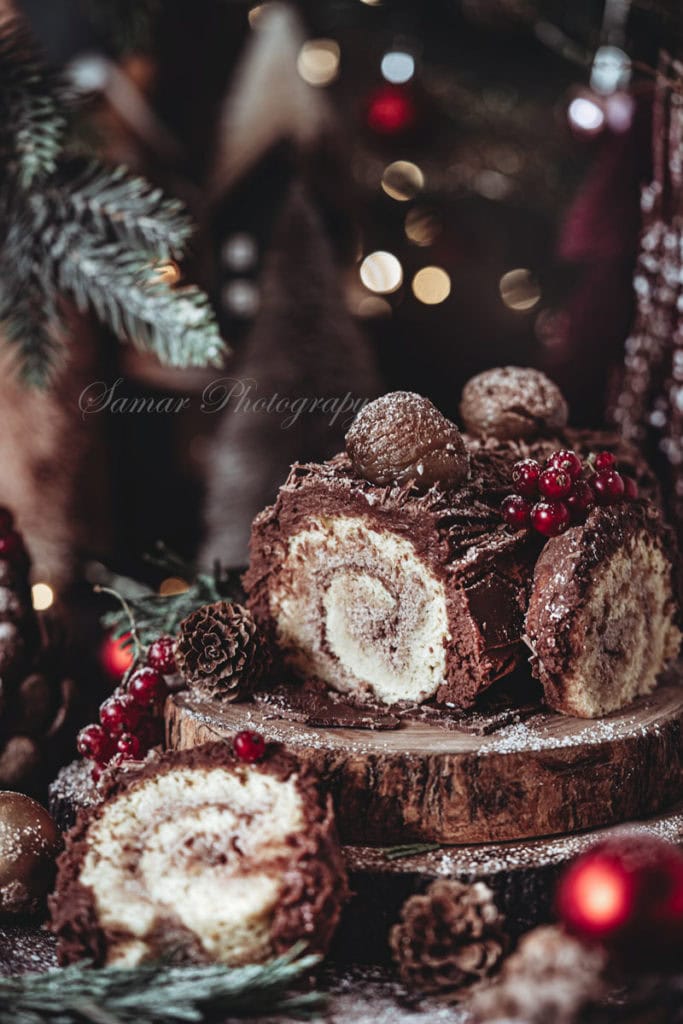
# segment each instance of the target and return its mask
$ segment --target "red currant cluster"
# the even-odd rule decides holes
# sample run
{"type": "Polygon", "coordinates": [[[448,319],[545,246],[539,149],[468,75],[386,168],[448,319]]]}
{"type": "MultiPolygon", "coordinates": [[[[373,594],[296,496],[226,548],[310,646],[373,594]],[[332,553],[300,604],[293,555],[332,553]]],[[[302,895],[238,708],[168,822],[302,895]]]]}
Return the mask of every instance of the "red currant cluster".
{"type": "Polygon", "coordinates": [[[0,506],[0,559],[15,563],[28,562],[28,554],[25,547],[22,535],[15,529],[13,513],[4,506],[0,506]]]}
{"type": "Polygon", "coordinates": [[[574,451],[561,450],[552,454],[543,466],[533,458],[516,462],[512,470],[512,481],[516,492],[503,499],[501,510],[505,523],[514,530],[532,528],[546,537],[554,537],[564,532],[570,525],[583,522],[590,508],[596,505],[610,505],[638,498],[637,483],[630,477],[624,476],[617,471],[614,456],[609,452],[602,452],[590,458],[587,467],[574,451]]]}
{"type": "Polygon", "coordinates": [[[164,677],[176,673],[175,652],[175,641],[173,637],[165,636],[154,641],[148,648],[145,665],[136,669],[129,677],[124,691],[110,696],[100,707],[98,724],[91,724],[82,729],[78,736],[77,747],[80,754],[94,762],[93,777],[96,781],[102,769],[107,764],[139,759],[162,740],[163,726],[161,711],[168,691],[164,677]]]}

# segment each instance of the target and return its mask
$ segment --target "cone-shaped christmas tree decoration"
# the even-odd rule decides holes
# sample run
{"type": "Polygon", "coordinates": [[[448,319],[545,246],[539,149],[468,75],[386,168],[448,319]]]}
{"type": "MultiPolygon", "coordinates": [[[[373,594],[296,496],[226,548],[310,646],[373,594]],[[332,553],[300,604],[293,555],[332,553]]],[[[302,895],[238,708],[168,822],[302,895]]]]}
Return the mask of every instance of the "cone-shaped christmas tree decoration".
{"type": "Polygon", "coordinates": [[[54,769],[61,734],[65,727],[73,697],[73,684],[60,679],[55,669],[51,652],[42,644],[37,617],[32,605],[29,577],[30,561],[21,535],[14,527],[13,516],[7,508],[0,506],[0,790],[15,789],[35,795],[40,795],[54,769]]]}
{"type": "Polygon", "coordinates": [[[623,383],[614,415],[626,439],[648,447],[664,470],[672,510],[680,538],[683,527],[683,163],[683,64],[665,55],[661,59],[655,99],[653,125],[654,179],[643,189],[641,203],[643,222],[640,249],[634,282],[637,305],[637,313],[633,332],[627,340],[623,383]]]}

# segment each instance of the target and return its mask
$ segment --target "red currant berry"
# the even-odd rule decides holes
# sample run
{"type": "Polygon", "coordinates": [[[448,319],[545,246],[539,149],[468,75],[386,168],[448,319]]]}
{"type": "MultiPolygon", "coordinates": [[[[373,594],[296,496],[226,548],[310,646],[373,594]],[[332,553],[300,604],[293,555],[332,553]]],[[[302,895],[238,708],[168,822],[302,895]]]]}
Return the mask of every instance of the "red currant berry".
{"type": "Polygon", "coordinates": [[[113,745],[110,737],[101,725],[92,724],[83,728],[79,733],[77,739],[77,750],[84,757],[92,760],[99,764],[105,764],[113,754],[113,745]]]}
{"type": "Polygon", "coordinates": [[[596,500],[599,505],[611,505],[619,502],[623,499],[625,490],[624,480],[618,472],[612,469],[600,471],[596,474],[592,486],[595,494],[596,500]]]}
{"type": "Polygon", "coordinates": [[[234,740],[234,752],[238,759],[247,763],[253,763],[262,759],[264,755],[266,746],[264,738],[260,734],[245,730],[237,733],[234,740]]]}
{"type": "Polygon", "coordinates": [[[541,501],[534,505],[531,511],[531,523],[536,531],[547,537],[554,537],[564,532],[569,525],[570,518],[566,503],[559,501],[541,501]]]}
{"type": "Polygon", "coordinates": [[[541,470],[540,464],[535,459],[525,459],[515,463],[512,469],[511,476],[512,481],[516,493],[524,497],[535,497],[537,494],[537,485],[541,470]]]}
{"type": "Polygon", "coordinates": [[[102,765],[94,764],[91,770],[91,777],[94,783],[98,782],[102,774],[102,765]]]}
{"type": "Polygon", "coordinates": [[[125,694],[121,696],[108,698],[100,707],[100,722],[110,736],[117,737],[124,732],[135,730],[139,722],[141,714],[140,708],[129,695],[125,694]]]}
{"type": "Polygon", "coordinates": [[[583,466],[581,459],[573,450],[559,450],[551,455],[546,462],[546,468],[555,468],[569,474],[573,480],[578,479],[582,472],[583,466]]]}
{"type": "Polygon", "coordinates": [[[574,484],[572,491],[564,501],[569,511],[572,522],[577,523],[583,522],[588,511],[595,503],[595,496],[592,489],[587,482],[578,479],[574,484]]]}
{"type": "Polygon", "coordinates": [[[613,469],[615,465],[615,458],[613,454],[607,451],[602,451],[595,456],[594,463],[595,470],[598,472],[605,470],[613,469]]]}
{"type": "Polygon", "coordinates": [[[154,669],[162,675],[170,675],[176,673],[175,650],[175,639],[170,636],[162,636],[153,642],[149,647],[146,660],[147,665],[154,669]]]}
{"type": "Polygon", "coordinates": [[[130,678],[128,686],[128,691],[134,702],[143,707],[147,707],[160,703],[167,693],[166,685],[161,675],[152,668],[144,667],[135,671],[130,678]]]}
{"type": "Polygon", "coordinates": [[[4,536],[14,529],[14,518],[12,512],[4,506],[0,506],[0,535],[4,536]]]}
{"type": "Polygon", "coordinates": [[[551,467],[544,470],[539,477],[539,490],[542,495],[552,500],[564,499],[570,493],[572,486],[572,478],[568,472],[554,467],[551,467]]]}
{"type": "Polygon", "coordinates": [[[626,500],[633,501],[637,499],[639,495],[638,485],[632,477],[625,476],[623,477],[624,487],[624,496],[626,500]]]}
{"type": "Polygon", "coordinates": [[[0,558],[11,560],[17,560],[25,556],[26,552],[22,536],[16,530],[11,530],[4,534],[0,534],[0,558]]]}
{"type": "Polygon", "coordinates": [[[119,737],[117,744],[117,750],[123,760],[134,760],[140,755],[141,746],[137,736],[126,732],[119,737]]]}
{"type": "Polygon", "coordinates": [[[528,528],[530,524],[531,503],[521,496],[516,494],[511,495],[504,499],[501,506],[501,513],[506,524],[513,530],[520,530],[528,528]]]}

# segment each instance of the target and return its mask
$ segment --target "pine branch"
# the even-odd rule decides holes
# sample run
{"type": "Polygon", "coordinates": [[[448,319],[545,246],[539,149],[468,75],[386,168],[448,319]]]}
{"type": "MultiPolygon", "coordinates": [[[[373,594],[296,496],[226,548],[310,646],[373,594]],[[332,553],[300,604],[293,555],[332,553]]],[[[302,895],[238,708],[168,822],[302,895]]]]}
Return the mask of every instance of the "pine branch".
{"type": "Polygon", "coordinates": [[[87,229],[107,240],[118,240],[132,248],[146,251],[160,259],[181,256],[192,232],[192,226],[179,201],[164,197],[162,190],[151,185],[142,178],[130,175],[123,166],[108,168],[92,161],[88,167],[63,189],[56,189],[50,196],[65,220],[75,219],[87,229]]]}
{"type": "Polygon", "coordinates": [[[0,156],[8,173],[15,178],[21,188],[29,188],[38,178],[47,176],[54,171],[64,140],[66,121],[61,111],[55,80],[41,66],[35,56],[32,42],[27,31],[18,19],[0,21],[0,156]]]}
{"type": "Polygon", "coordinates": [[[79,309],[84,312],[91,306],[99,318],[120,337],[128,337],[141,351],[154,353],[163,363],[177,367],[220,365],[224,346],[207,296],[195,286],[172,289],[158,279],[156,268],[150,262],[147,253],[128,249],[121,243],[102,242],[68,225],[63,232],[64,238],[55,236],[53,241],[54,268],[59,289],[71,293],[79,309]]]}
{"type": "Polygon", "coordinates": [[[117,591],[122,604],[121,608],[106,612],[101,618],[102,627],[112,631],[114,638],[127,637],[125,647],[134,643],[131,633],[131,615],[135,624],[134,631],[141,646],[145,647],[160,635],[175,635],[178,631],[182,620],[195,610],[203,605],[222,600],[240,601],[242,595],[238,572],[228,572],[217,563],[212,573],[197,573],[195,569],[166,548],[162,547],[158,557],[151,560],[167,575],[173,575],[188,580],[188,589],[178,594],[163,596],[151,590],[142,591],[139,582],[120,577],[110,577],[110,589],[117,591]]]}
{"type": "Polygon", "coordinates": [[[303,956],[301,944],[288,953],[265,964],[232,968],[216,965],[191,967],[153,966],[93,969],[82,963],[51,972],[0,979],[0,1021],[15,1024],[81,1024],[85,1021],[94,1024],[163,1024],[167,1022],[197,1022],[275,1011],[308,1017],[321,1006],[323,998],[318,992],[290,993],[291,986],[305,977],[320,961],[315,955],[303,956]]]}
{"type": "Polygon", "coordinates": [[[19,378],[26,386],[44,388],[63,361],[63,348],[55,336],[54,315],[44,309],[45,299],[38,288],[29,287],[19,299],[12,304],[11,313],[3,320],[2,325],[6,341],[15,347],[19,378]]]}

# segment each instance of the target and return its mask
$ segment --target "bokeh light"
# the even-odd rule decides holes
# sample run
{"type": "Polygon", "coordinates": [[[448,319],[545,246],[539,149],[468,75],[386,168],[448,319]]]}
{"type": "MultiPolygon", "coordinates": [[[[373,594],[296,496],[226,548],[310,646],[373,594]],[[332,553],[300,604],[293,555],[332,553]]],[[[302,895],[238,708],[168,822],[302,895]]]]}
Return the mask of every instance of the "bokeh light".
{"type": "Polygon", "coordinates": [[[179,577],[168,577],[162,581],[159,587],[159,595],[165,597],[177,595],[185,592],[189,589],[189,585],[187,581],[179,577]]]}
{"type": "Polygon", "coordinates": [[[377,295],[370,295],[361,299],[357,307],[357,313],[360,317],[368,319],[378,317],[389,316],[392,312],[392,306],[387,300],[377,295]]]}
{"type": "Polygon", "coordinates": [[[502,300],[507,307],[516,311],[526,311],[532,309],[540,301],[541,291],[537,281],[531,271],[525,268],[516,268],[504,274],[500,279],[499,288],[502,300]]]}
{"type": "Polygon", "coordinates": [[[424,175],[420,168],[410,161],[398,160],[388,165],[384,171],[381,183],[383,189],[387,195],[398,201],[407,201],[413,199],[424,186],[424,175]]]}
{"type": "Polygon", "coordinates": [[[52,588],[49,584],[42,582],[38,582],[32,586],[31,591],[33,608],[37,611],[42,611],[51,607],[54,602],[54,592],[52,588]]]}
{"type": "Polygon", "coordinates": [[[226,266],[235,271],[243,272],[252,268],[256,263],[258,251],[256,242],[253,236],[245,232],[240,232],[229,236],[224,242],[221,253],[223,262],[226,266]]]}
{"type": "Polygon", "coordinates": [[[590,82],[591,88],[602,95],[608,95],[625,86],[630,78],[631,68],[630,59],[626,53],[618,47],[610,45],[604,45],[597,49],[592,66],[590,82]]]}
{"type": "Polygon", "coordinates": [[[441,231],[441,225],[435,213],[424,208],[417,207],[410,210],[406,216],[404,231],[408,239],[415,244],[422,247],[432,245],[441,231]]]}
{"type": "Polygon", "coordinates": [[[224,285],[222,292],[222,299],[225,307],[235,316],[247,318],[253,316],[259,308],[260,296],[258,287],[252,280],[245,278],[237,278],[224,285]]]}
{"type": "Polygon", "coordinates": [[[155,283],[161,283],[172,286],[178,282],[181,276],[180,268],[174,260],[170,260],[157,264],[154,269],[154,277],[155,283]]]}
{"type": "Polygon", "coordinates": [[[441,303],[448,297],[451,291],[451,281],[447,272],[442,268],[435,266],[428,266],[419,270],[413,278],[412,289],[415,296],[422,303],[432,305],[441,303]]]}
{"type": "Polygon", "coordinates": [[[401,286],[403,279],[403,272],[401,264],[394,254],[384,251],[376,251],[365,257],[360,266],[360,277],[362,282],[368,290],[380,294],[388,294],[394,292],[401,286]]]}
{"type": "Polygon", "coordinates": [[[568,117],[571,125],[579,131],[589,134],[594,134],[600,131],[605,121],[605,115],[601,106],[594,100],[584,96],[574,97],[568,108],[568,117]]]}
{"type": "Polygon", "coordinates": [[[402,84],[408,82],[413,76],[415,72],[415,61],[412,55],[403,51],[389,51],[383,57],[381,63],[381,71],[384,78],[389,82],[393,84],[402,84]]]}
{"type": "Polygon", "coordinates": [[[315,86],[324,86],[330,84],[338,76],[340,63],[340,49],[338,44],[334,39],[320,38],[306,41],[301,48],[297,61],[297,68],[300,75],[308,84],[315,86]]]}

